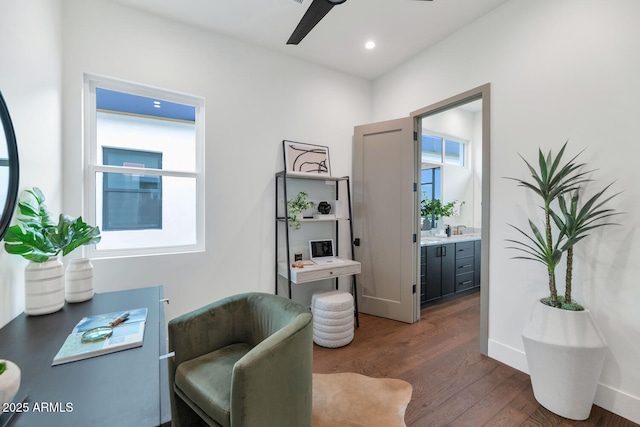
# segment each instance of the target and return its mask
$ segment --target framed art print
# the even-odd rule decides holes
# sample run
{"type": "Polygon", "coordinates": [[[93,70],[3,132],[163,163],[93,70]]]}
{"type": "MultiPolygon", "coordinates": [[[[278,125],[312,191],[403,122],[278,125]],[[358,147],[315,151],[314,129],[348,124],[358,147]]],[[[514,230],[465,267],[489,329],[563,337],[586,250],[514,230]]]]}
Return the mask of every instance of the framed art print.
{"type": "Polygon", "coordinates": [[[329,148],[325,146],[316,145],[283,140],[285,170],[287,173],[320,175],[331,176],[330,168],[329,148]]]}

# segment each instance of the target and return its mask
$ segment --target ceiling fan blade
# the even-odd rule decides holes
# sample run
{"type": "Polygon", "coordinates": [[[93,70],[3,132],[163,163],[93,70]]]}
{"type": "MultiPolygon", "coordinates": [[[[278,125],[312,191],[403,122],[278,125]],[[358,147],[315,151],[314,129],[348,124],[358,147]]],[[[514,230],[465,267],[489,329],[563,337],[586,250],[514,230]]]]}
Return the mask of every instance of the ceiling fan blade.
{"type": "Polygon", "coordinates": [[[334,5],[343,3],[347,0],[313,0],[313,1],[294,31],[287,42],[287,44],[292,44],[297,45],[333,7],[334,5]]]}

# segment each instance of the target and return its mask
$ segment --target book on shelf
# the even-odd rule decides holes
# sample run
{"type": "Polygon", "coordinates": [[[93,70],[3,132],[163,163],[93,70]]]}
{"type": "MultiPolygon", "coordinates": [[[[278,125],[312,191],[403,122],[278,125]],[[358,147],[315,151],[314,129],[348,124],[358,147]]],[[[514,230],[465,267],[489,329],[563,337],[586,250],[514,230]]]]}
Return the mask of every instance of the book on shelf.
{"type": "Polygon", "coordinates": [[[52,366],[63,364],[128,349],[142,346],[147,315],[147,308],[136,308],[138,309],[127,310],[90,316],[81,319],[68,336],[53,360],[52,366]],[[111,336],[97,341],[87,342],[82,340],[82,336],[85,332],[97,327],[105,327],[128,311],[128,318],[123,322],[113,327],[111,336]]]}

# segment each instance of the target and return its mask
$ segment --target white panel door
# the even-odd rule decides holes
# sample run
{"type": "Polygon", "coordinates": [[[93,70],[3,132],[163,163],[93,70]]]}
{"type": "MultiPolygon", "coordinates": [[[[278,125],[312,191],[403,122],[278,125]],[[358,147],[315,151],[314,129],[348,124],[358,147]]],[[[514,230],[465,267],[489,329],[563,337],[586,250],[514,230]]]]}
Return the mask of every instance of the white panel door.
{"type": "Polygon", "coordinates": [[[418,295],[415,291],[417,252],[418,245],[415,241],[417,208],[415,182],[416,149],[413,135],[414,127],[412,118],[406,118],[354,127],[353,179],[354,237],[360,241],[355,250],[355,259],[361,262],[362,270],[357,280],[360,312],[411,323],[419,320],[418,295]]]}

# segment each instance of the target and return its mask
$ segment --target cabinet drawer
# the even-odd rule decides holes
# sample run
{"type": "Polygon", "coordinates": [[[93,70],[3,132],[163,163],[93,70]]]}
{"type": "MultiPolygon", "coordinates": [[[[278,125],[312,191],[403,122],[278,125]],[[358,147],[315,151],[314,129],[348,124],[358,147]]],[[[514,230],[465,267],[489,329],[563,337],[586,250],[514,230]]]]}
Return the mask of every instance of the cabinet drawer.
{"type": "Polygon", "coordinates": [[[463,258],[457,258],[456,261],[456,275],[468,273],[474,271],[474,258],[472,257],[467,257],[463,258]]]}
{"type": "MultiPolygon", "coordinates": [[[[313,265],[302,268],[291,268],[291,281],[295,283],[302,283],[326,279],[330,279],[347,275],[359,274],[361,271],[361,265],[359,262],[350,260],[343,260],[342,262],[330,265],[313,265]]],[[[286,265],[285,269],[281,269],[280,274],[286,277],[286,265]]]]}
{"type": "Polygon", "coordinates": [[[463,291],[469,289],[473,287],[473,282],[474,272],[462,274],[456,276],[455,292],[463,291]]]}
{"type": "Polygon", "coordinates": [[[473,241],[469,241],[467,242],[463,242],[457,243],[455,244],[456,258],[473,257],[474,253],[474,243],[473,241]]]}

